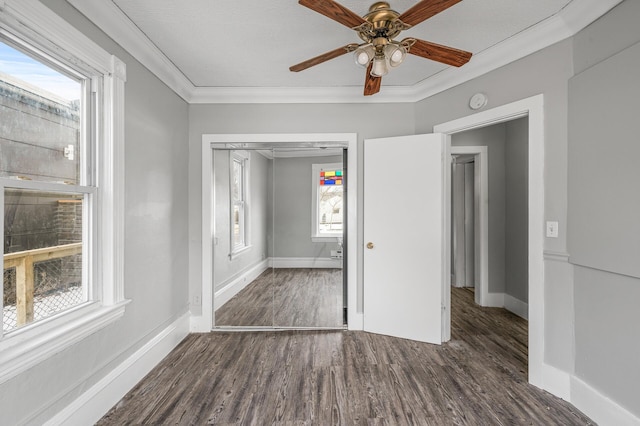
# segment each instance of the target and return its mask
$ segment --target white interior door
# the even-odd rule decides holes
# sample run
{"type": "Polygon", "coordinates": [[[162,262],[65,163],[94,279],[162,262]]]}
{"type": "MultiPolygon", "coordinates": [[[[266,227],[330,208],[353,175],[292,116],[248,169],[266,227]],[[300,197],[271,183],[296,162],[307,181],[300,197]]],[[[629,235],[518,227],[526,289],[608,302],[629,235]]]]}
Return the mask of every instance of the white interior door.
{"type": "Polygon", "coordinates": [[[441,134],[422,135],[364,140],[364,330],[371,332],[438,344],[442,343],[443,289],[450,279],[444,252],[449,223],[445,195],[450,162],[445,135],[441,134]]]}

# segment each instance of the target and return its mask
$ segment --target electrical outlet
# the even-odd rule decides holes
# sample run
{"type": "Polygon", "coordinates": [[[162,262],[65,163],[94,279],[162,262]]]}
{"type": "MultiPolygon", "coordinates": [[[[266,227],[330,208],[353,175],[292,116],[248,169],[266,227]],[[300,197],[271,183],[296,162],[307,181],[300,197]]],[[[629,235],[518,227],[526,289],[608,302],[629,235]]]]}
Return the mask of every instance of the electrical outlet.
{"type": "Polygon", "coordinates": [[[197,306],[201,305],[201,299],[199,295],[197,295],[193,297],[193,303],[196,307],[197,306]]]}
{"type": "Polygon", "coordinates": [[[552,238],[558,238],[558,222],[556,221],[547,221],[546,224],[546,236],[552,238]]]}

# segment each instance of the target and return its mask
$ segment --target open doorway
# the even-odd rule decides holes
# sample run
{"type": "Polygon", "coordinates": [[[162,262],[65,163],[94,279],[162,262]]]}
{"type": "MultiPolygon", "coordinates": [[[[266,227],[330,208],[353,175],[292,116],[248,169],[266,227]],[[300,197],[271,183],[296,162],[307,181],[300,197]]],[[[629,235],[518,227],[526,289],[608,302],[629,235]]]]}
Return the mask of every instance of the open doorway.
{"type": "MultiPolygon", "coordinates": [[[[479,129],[525,117],[529,118],[527,133],[528,138],[527,203],[527,237],[528,255],[527,276],[528,288],[527,292],[528,332],[528,379],[530,383],[545,388],[544,377],[546,372],[544,361],[544,265],[543,257],[544,189],[544,140],[543,95],[535,96],[434,126],[434,132],[439,132],[451,136],[475,129],[479,129]]],[[[443,289],[443,341],[448,341],[451,337],[451,289],[448,283],[443,289]]],[[[450,247],[447,245],[445,265],[449,271],[450,265],[450,247]]]]}
{"type": "Polygon", "coordinates": [[[528,335],[528,259],[529,255],[528,234],[528,167],[528,116],[455,134],[451,138],[451,305],[452,339],[475,337],[501,339],[510,345],[509,351],[520,359],[520,369],[526,371],[528,335]],[[475,326],[488,320],[493,322],[498,311],[489,308],[503,308],[507,311],[500,315],[500,324],[475,326]],[[481,163],[485,155],[488,167],[486,180],[476,175],[483,169],[480,163],[476,171],[476,162],[481,163]],[[486,216],[486,225],[480,223],[486,216]],[[487,210],[479,212],[481,206],[487,210]],[[486,275],[486,282],[480,278],[486,275]]]}
{"type": "Polygon", "coordinates": [[[520,317],[528,319],[528,182],[528,117],[523,117],[501,123],[454,134],[451,138],[452,163],[451,168],[451,229],[451,267],[453,287],[477,289],[479,293],[475,299],[478,305],[490,307],[504,307],[520,317]]]}

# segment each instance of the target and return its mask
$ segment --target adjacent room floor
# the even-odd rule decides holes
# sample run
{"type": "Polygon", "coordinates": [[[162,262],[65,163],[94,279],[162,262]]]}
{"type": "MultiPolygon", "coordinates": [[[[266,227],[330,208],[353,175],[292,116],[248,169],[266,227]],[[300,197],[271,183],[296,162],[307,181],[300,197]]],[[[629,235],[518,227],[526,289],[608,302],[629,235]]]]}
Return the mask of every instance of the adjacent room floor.
{"type": "Polygon", "coordinates": [[[345,331],[297,331],[221,332],[190,335],[160,364],[103,417],[99,425],[146,424],[229,424],[328,425],[338,424],[439,425],[588,425],[593,423],[571,405],[527,383],[527,322],[505,310],[496,308],[479,308],[473,304],[473,294],[466,290],[452,289],[452,340],[440,346],[361,332],[345,331]]]}

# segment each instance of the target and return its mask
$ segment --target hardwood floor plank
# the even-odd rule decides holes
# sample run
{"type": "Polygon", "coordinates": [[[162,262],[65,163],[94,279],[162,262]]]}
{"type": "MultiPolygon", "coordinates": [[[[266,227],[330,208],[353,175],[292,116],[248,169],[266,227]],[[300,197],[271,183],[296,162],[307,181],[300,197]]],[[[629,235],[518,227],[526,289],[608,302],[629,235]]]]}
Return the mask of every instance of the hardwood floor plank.
{"type": "Polygon", "coordinates": [[[189,335],[185,340],[100,420],[99,425],[147,424],[290,425],[589,425],[594,423],[569,404],[527,383],[527,322],[503,310],[480,308],[473,304],[473,294],[465,290],[453,290],[452,295],[452,341],[440,346],[362,332],[344,331],[298,331],[220,332],[189,335]]]}
{"type": "Polygon", "coordinates": [[[270,327],[296,327],[341,328],[343,324],[343,308],[342,269],[312,268],[269,268],[215,312],[216,326],[227,327],[245,327],[249,326],[270,327]]]}

